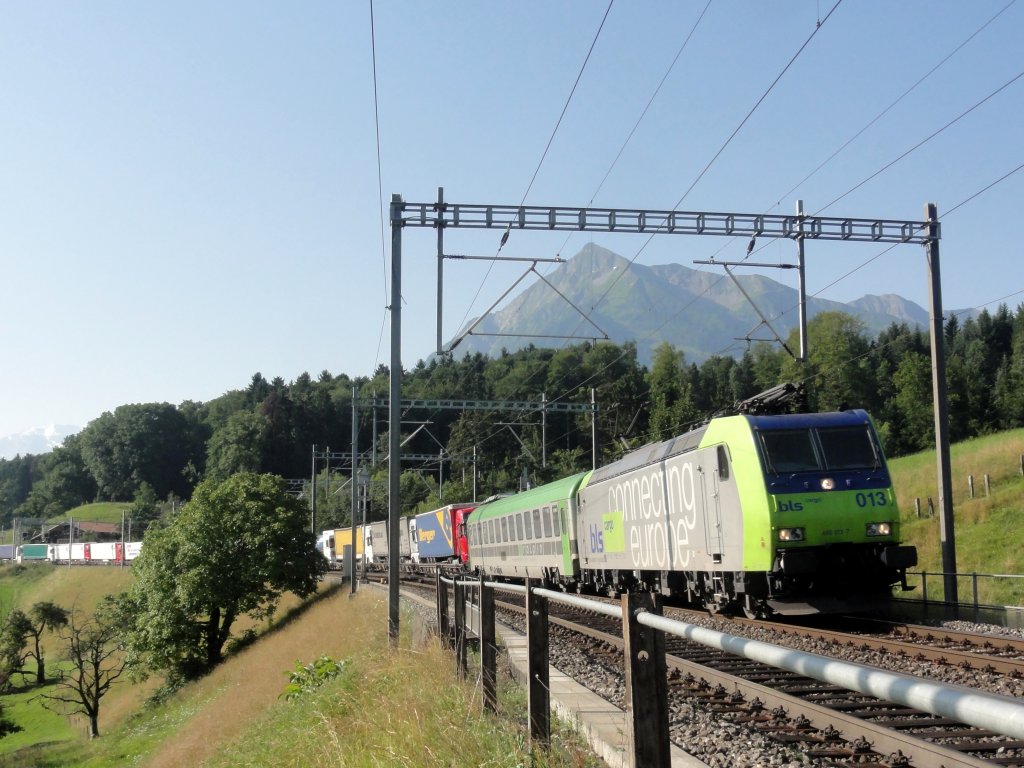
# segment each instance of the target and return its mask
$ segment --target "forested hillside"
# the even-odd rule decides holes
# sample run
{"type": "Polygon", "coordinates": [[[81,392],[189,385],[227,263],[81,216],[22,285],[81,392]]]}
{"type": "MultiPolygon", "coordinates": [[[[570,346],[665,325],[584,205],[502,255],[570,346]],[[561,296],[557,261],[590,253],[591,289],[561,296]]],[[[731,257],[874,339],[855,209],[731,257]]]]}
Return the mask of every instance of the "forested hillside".
{"type": "MultiPolygon", "coordinates": [[[[822,313],[809,323],[810,361],[800,364],[777,347],[757,343],[739,359],[718,356],[696,366],[667,343],[656,349],[650,369],[638,363],[635,346],[604,344],[545,349],[532,347],[492,359],[476,354],[457,359],[419,362],[403,378],[403,398],[436,400],[567,401],[589,404],[593,387],[597,406],[598,465],[631,447],[670,436],[734,402],[785,381],[804,381],[812,409],[865,408],[874,414],[890,457],[916,451],[932,442],[931,372],[927,331],[895,324],[872,340],[859,320],[841,313],[822,313]]],[[[254,374],[248,386],[207,402],[128,404],[99,416],[52,453],[0,461],[0,523],[9,528],[12,518],[53,518],[80,504],[98,500],[133,501],[133,515],[141,522],[159,515],[161,507],[186,498],[203,478],[224,479],[238,471],[270,472],[290,479],[310,478],[313,451],[350,451],[353,387],[359,387],[359,400],[387,397],[389,373],[382,365],[371,378],[322,373],[315,379],[305,372],[291,381],[254,374]]],[[[411,436],[403,452],[447,456],[439,473],[438,462],[403,466],[402,503],[410,511],[420,505],[472,496],[475,451],[478,498],[516,488],[524,474],[534,484],[591,465],[591,413],[549,413],[543,446],[540,412],[433,409],[410,411],[403,416],[403,435],[411,436]]],[[[955,317],[944,325],[952,440],[1024,425],[1024,305],[1013,312],[1004,306],[960,323],[955,317]]],[[[329,466],[319,461],[322,527],[348,520],[347,460],[336,458],[329,466]]],[[[376,435],[379,458],[386,454],[386,409],[359,409],[358,443],[366,458],[376,435]]],[[[386,510],[386,465],[378,464],[370,484],[370,518],[382,517],[386,510]]]]}

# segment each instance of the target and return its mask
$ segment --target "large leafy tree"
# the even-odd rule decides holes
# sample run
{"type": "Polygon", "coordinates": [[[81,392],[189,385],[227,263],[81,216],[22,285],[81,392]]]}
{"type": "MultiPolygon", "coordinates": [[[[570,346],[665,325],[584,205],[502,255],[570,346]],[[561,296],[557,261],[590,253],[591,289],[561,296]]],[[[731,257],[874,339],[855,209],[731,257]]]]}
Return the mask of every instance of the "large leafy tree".
{"type": "Polygon", "coordinates": [[[239,472],[259,472],[263,470],[270,439],[270,424],[264,416],[250,411],[239,411],[228,418],[225,424],[215,430],[208,444],[207,467],[207,480],[222,481],[239,472]]]}
{"type": "Polygon", "coordinates": [[[16,507],[25,502],[33,488],[39,481],[42,476],[41,463],[40,457],[29,455],[24,457],[19,455],[10,460],[0,460],[0,520],[6,526],[9,522],[16,507]]]}
{"type": "Polygon", "coordinates": [[[325,561],[316,551],[314,538],[308,530],[308,512],[305,503],[287,494],[284,481],[275,476],[239,473],[220,483],[208,480],[198,485],[191,500],[165,529],[152,529],[145,535],[142,553],[133,566],[135,581],[126,599],[126,614],[134,616],[127,640],[133,654],[145,658],[151,667],[187,678],[208,670],[221,661],[235,621],[244,614],[260,620],[273,614],[282,593],[292,592],[303,598],[314,592],[325,569],[325,561]]]}
{"type": "MultiPolygon", "coordinates": [[[[811,407],[816,410],[839,410],[849,408],[864,408],[875,411],[877,389],[872,368],[868,358],[870,343],[864,332],[864,322],[843,312],[822,312],[808,322],[809,359],[805,364],[788,357],[782,364],[780,373],[783,379],[793,381],[808,380],[811,407]]],[[[789,349],[796,349],[798,344],[797,332],[793,331],[789,339],[789,349]]]]}
{"type": "Polygon", "coordinates": [[[148,482],[161,499],[172,493],[181,496],[188,496],[190,484],[184,470],[190,464],[200,464],[202,445],[187,417],[172,405],[164,403],[121,405],[113,413],[107,412],[89,424],[81,434],[81,454],[86,467],[97,483],[100,497],[112,500],[131,500],[142,482],[148,482]]]}
{"type": "Polygon", "coordinates": [[[685,365],[684,355],[665,341],[655,349],[651,370],[648,376],[650,395],[650,439],[655,440],[663,440],[681,432],[687,423],[695,420],[699,415],[693,401],[689,382],[684,375],[685,365]]]}
{"type": "Polygon", "coordinates": [[[42,478],[33,485],[27,500],[17,511],[22,516],[47,518],[62,514],[69,509],[95,499],[97,494],[97,484],[85,465],[82,454],[80,434],[67,437],[63,445],[42,457],[39,463],[42,471],[42,478]]]}
{"type": "Polygon", "coordinates": [[[901,417],[902,428],[899,435],[893,437],[898,441],[894,447],[898,450],[911,451],[921,450],[933,444],[934,428],[931,382],[931,363],[928,357],[920,353],[909,353],[900,363],[893,377],[893,381],[896,391],[894,398],[895,405],[901,417]]]}

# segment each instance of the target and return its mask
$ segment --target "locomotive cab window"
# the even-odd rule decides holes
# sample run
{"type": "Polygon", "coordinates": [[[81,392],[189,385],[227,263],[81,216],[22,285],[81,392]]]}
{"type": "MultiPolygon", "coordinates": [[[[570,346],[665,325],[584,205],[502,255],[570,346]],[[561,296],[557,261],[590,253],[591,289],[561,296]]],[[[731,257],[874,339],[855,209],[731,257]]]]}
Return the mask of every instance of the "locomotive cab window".
{"type": "Polygon", "coordinates": [[[815,450],[810,430],[773,430],[760,432],[760,439],[766,464],[769,471],[776,474],[797,472],[818,471],[822,468],[815,450]]]}
{"type": "Polygon", "coordinates": [[[881,465],[874,443],[867,428],[862,426],[838,427],[817,430],[827,467],[836,470],[875,469],[881,465]]]}
{"type": "Polygon", "coordinates": [[[719,476],[720,480],[727,480],[730,475],[729,461],[728,452],[725,445],[718,445],[716,450],[719,476]]]}

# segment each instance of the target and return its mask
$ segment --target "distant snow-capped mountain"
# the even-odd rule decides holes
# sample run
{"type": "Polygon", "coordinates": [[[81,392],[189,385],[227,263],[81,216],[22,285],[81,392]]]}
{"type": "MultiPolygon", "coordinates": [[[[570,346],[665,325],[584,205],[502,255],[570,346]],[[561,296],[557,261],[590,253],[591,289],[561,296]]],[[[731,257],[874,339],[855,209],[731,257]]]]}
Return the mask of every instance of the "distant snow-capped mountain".
{"type": "Polygon", "coordinates": [[[61,445],[65,438],[80,431],[79,427],[67,425],[51,425],[44,427],[36,427],[17,434],[0,437],[0,459],[12,459],[19,455],[46,453],[61,445]]]}

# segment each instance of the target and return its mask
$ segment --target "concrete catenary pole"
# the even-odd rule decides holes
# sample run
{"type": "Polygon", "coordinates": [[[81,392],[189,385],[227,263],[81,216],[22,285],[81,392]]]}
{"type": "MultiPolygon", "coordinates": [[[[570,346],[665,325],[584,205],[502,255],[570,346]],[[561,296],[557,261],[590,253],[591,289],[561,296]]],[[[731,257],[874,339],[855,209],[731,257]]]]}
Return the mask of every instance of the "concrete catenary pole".
{"type": "Polygon", "coordinates": [[[948,409],[946,383],[943,316],[941,292],[941,276],[939,252],[939,227],[936,204],[930,203],[925,206],[925,211],[930,239],[925,245],[929,271],[931,344],[934,414],[940,518],[940,539],[945,601],[952,603],[958,602],[950,451],[948,431],[948,409]]]}
{"type": "Polygon", "coordinates": [[[393,194],[390,210],[390,221],[392,229],[392,245],[391,264],[392,270],[391,293],[391,358],[389,394],[389,494],[388,539],[392,544],[389,548],[389,640],[392,647],[397,648],[399,633],[400,604],[399,581],[399,548],[396,544],[399,540],[401,441],[400,429],[401,417],[401,305],[402,301],[401,280],[401,237],[403,224],[401,220],[401,195],[393,194]]]}
{"type": "MultiPolygon", "coordinates": [[[[358,493],[357,482],[358,460],[358,411],[357,406],[358,388],[354,386],[352,390],[352,409],[351,446],[352,463],[351,468],[351,491],[350,495],[351,503],[351,535],[352,551],[351,562],[346,565],[351,585],[351,593],[355,593],[357,588],[355,562],[359,548],[356,541],[357,521],[357,505],[358,493]]],[[[361,531],[360,535],[364,535],[361,531]]]]}
{"type": "Polygon", "coordinates": [[[316,444],[313,444],[312,449],[311,491],[310,498],[311,533],[317,537],[316,506],[316,444]]]}
{"type": "Polygon", "coordinates": [[[800,361],[806,361],[808,356],[807,331],[806,295],[805,280],[805,239],[803,235],[805,214],[803,200],[797,200],[796,211],[799,223],[798,225],[800,234],[797,238],[798,276],[799,290],[799,326],[800,348],[799,357],[800,361]]]}

